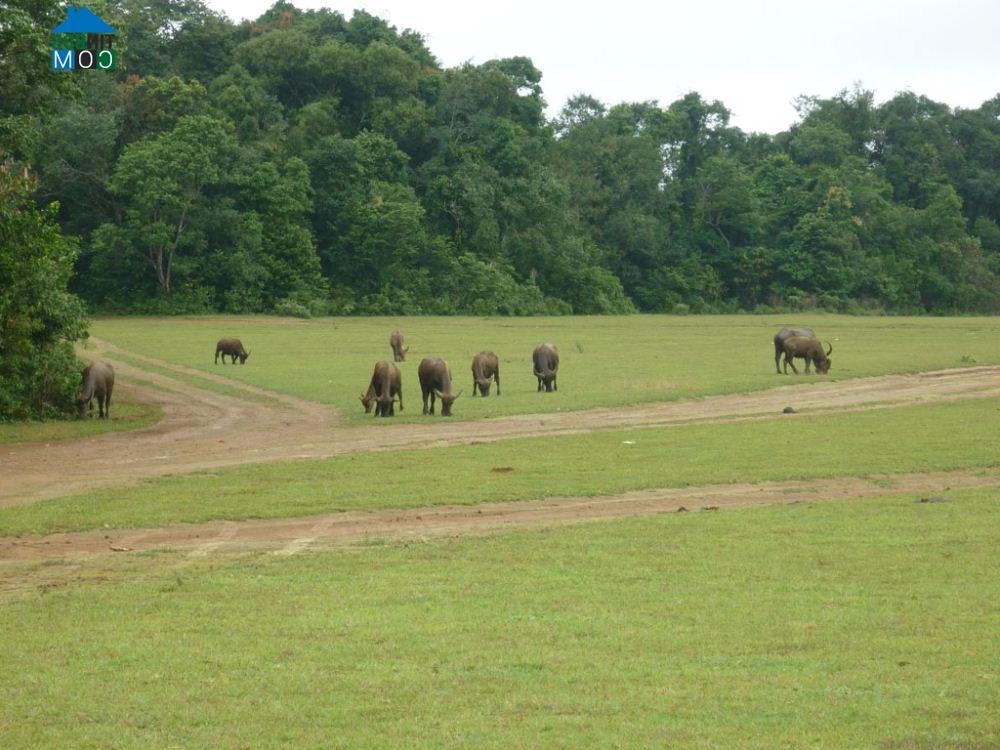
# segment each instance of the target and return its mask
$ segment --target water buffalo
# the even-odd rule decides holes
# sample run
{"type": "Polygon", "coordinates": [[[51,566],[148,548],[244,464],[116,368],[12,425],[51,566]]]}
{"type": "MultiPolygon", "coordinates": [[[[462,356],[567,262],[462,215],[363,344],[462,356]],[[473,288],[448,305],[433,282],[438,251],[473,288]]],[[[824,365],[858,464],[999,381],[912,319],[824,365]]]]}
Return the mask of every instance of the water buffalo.
{"type": "Polygon", "coordinates": [[[394,416],[394,404],[397,399],[402,412],[403,404],[401,389],[401,377],[399,369],[395,364],[380,360],[375,366],[368,390],[359,397],[365,409],[366,414],[371,412],[371,406],[375,404],[375,416],[387,417],[394,416]]]}
{"type": "Polygon", "coordinates": [[[491,384],[491,379],[495,380],[497,387],[497,395],[500,396],[499,369],[499,361],[496,353],[483,351],[474,356],[472,363],[473,387],[472,395],[475,396],[477,387],[482,397],[488,397],[491,384]]]}
{"type": "Polygon", "coordinates": [[[244,349],[243,345],[239,339],[222,339],[217,342],[215,357],[215,362],[217,365],[221,353],[223,364],[225,364],[225,358],[227,355],[232,357],[232,364],[235,364],[237,357],[243,365],[251,353],[244,349]]]}
{"type": "Polygon", "coordinates": [[[405,356],[409,347],[403,347],[404,338],[402,332],[397,329],[391,333],[389,342],[392,350],[395,362],[405,361],[405,356]]]}
{"type": "Polygon", "coordinates": [[[452,378],[450,369],[445,361],[439,358],[424,358],[417,369],[422,392],[423,406],[423,415],[434,414],[435,396],[441,400],[441,416],[451,416],[451,404],[461,395],[462,391],[457,394],[452,394],[452,378]],[[428,397],[430,397],[430,406],[428,410],[428,397]]]}
{"type": "Polygon", "coordinates": [[[77,409],[80,417],[84,417],[88,406],[93,411],[93,398],[97,400],[99,411],[99,418],[104,419],[109,418],[111,398],[115,380],[114,368],[109,363],[97,361],[90,364],[83,370],[81,386],[76,396],[77,409]]]}
{"type": "Polygon", "coordinates": [[[542,391],[544,384],[545,392],[558,391],[556,379],[559,363],[559,355],[556,347],[550,343],[544,343],[536,347],[532,355],[533,363],[533,372],[538,381],[537,391],[542,391]]]}
{"type": "Polygon", "coordinates": [[[829,370],[832,363],[828,356],[832,353],[832,344],[829,345],[829,349],[824,352],[821,342],[814,337],[792,336],[785,339],[783,343],[784,363],[785,375],[790,364],[794,373],[799,374],[792,359],[797,357],[805,360],[805,372],[809,373],[810,363],[814,363],[817,374],[826,374],[829,370]]]}
{"type": "Polygon", "coordinates": [[[815,335],[812,329],[806,328],[784,327],[775,335],[773,340],[775,352],[775,364],[777,374],[781,374],[779,363],[781,357],[784,352],[783,343],[787,338],[794,336],[798,337],[815,338],[815,335]]]}

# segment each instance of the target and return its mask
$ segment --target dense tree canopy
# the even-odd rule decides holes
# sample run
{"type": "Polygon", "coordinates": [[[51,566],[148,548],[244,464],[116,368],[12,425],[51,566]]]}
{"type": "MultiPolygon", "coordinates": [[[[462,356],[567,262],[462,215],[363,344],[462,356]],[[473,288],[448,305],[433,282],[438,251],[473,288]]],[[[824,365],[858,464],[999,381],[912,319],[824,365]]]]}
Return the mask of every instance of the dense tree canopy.
{"type": "Polygon", "coordinates": [[[512,314],[803,308],[931,312],[1000,311],[1000,94],[977,109],[959,110],[906,91],[879,105],[872,93],[856,87],[828,98],[801,97],[798,123],[779,135],[747,134],[732,126],[725,104],[690,93],[674,102],[602,103],[585,94],[572,98],[553,122],[546,121],[541,72],[524,56],[444,69],[416,31],[399,31],[371,14],[298,9],[282,0],[253,22],[234,23],[195,0],[108,0],[90,5],[121,32],[116,73],[54,74],[47,67],[47,30],[62,14],[51,0],[0,0],[0,147],[39,173],[38,202],[57,202],[62,232],[80,238],[73,288],[96,310],[177,311],[512,314]]]}

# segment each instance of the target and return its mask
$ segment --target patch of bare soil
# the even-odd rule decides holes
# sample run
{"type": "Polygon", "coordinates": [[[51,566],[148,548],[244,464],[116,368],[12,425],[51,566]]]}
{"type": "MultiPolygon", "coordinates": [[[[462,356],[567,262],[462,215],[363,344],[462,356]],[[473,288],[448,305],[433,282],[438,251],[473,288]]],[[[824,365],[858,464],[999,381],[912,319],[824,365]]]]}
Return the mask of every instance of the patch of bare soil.
{"type": "Polygon", "coordinates": [[[349,512],[279,520],[225,521],[142,530],[88,532],[0,539],[0,563],[25,563],[161,549],[169,549],[195,558],[217,553],[270,551],[278,555],[293,555],[310,548],[355,542],[369,538],[400,539],[429,536],[483,534],[502,530],[686,511],[705,511],[764,504],[810,503],[892,495],[922,494],[926,502],[947,502],[947,491],[1000,486],[1000,470],[922,473],[796,481],[643,490],[610,496],[553,498],[542,501],[492,503],[472,506],[442,506],[399,511],[349,512]]]}
{"type": "Polygon", "coordinates": [[[990,366],[829,382],[798,383],[751,394],[735,394],[684,401],[563,413],[522,415],[462,423],[433,418],[418,424],[376,424],[354,427],[341,426],[332,408],[130,352],[128,359],[158,368],[157,373],[115,358],[122,351],[99,339],[97,355],[113,363],[119,376],[118,388],[131,391],[131,397],[160,403],[166,417],[156,426],[132,432],[107,434],[79,440],[0,446],[0,506],[23,504],[103,486],[128,484],[145,478],[223,467],[361,452],[434,447],[554,434],[570,434],[608,428],[664,426],[697,422],[768,418],[796,419],[825,412],[886,407],[1000,395],[1000,367],[990,366]],[[257,400],[245,400],[192,384],[191,379],[207,380],[250,395],[257,400]],[[790,403],[800,414],[781,414],[790,403]]]}

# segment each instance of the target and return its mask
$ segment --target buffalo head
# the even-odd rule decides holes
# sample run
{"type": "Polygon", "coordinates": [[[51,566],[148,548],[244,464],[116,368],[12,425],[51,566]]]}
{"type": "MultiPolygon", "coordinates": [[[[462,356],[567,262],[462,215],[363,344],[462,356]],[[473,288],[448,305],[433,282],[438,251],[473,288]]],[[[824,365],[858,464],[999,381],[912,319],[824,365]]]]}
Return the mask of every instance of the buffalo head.
{"type": "Polygon", "coordinates": [[[534,376],[539,379],[545,388],[546,392],[553,392],[553,385],[556,375],[556,371],[546,368],[543,370],[534,369],[534,376]]]}
{"type": "Polygon", "coordinates": [[[365,410],[365,414],[371,413],[372,405],[377,401],[373,393],[362,393],[359,398],[365,410]]]}
{"type": "Polygon", "coordinates": [[[828,348],[823,357],[815,359],[815,366],[817,374],[826,374],[830,369],[832,361],[829,357],[832,352],[832,344],[828,342],[828,348]]]}
{"type": "Polygon", "coordinates": [[[475,377],[475,383],[481,396],[488,397],[492,380],[489,378],[483,378],[475,377]]]}
{"type": "Polygon", "coordinates": [[[445,394],[434,388],[434,393],[441,402],[441,416],[451,416],[451,408],[454,401],[460,396],[463,391],[460,391],[456,394],[445,394]]]}

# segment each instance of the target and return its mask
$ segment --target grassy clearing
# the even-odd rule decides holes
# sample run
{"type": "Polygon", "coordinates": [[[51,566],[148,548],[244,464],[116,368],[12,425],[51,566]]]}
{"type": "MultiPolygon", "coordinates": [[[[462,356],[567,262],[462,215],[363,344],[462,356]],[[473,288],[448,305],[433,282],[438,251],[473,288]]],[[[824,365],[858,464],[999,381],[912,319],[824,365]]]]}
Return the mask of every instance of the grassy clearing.
{"type": "Polygon", "coordinates": [[[0,536],[98,528],[134,528],[219,519],[277,518],[341,511],[539,499],[561,495],[600,495],[645,488],[971,468],[1000,465],[1000,399],[993,398],[829,416],[630,430],[609,430],[582,435],[511,440],[494,444],[343,456],[330,459],[255,466],[151,480],[135,487],[111,489],[0,510],[0,536]],[[492,467],[511,467],[511,472],[493,473],[492,467]]]}
{"type": "MultiPolygon", "coordinates": [[[[33,589],[7,596],[0,610],[0,631],[16,635],[17,647],[0,650],[0,744],[4,747],[383,747],[989,748],[1000,734],[1000,621],[995,603],[1000,600],[1000,497],[980,491],[947,494],[949,502],[923,505],[908,497],[661,516],[473,538],[358,546],[285,558],[262,554],[192,560],[167,554],[118,557],[103,581],[33,589]]],[[[72,579],[85,574],[66,563],[44,573],[72,579]]]]}
{"type": "Polygon", "coordinates": [[[172,369],[151,364],[133,356],[115,353],[113,359],[127,363],[143,371],[169,377],[186,384],[234,398],[262,403],[275,404],[281,403],[272,396],[257,394],[235,384],[227,384],[216,382],[205,377],[179,372],[172,369]]]}
{"type": "Polygon", "coordinates": [[[156,404],[131,401],[116,391],[113,395],[111,416],[107,421],[95,418],[7,423],[0,423],[0,444],[27,442],[43,442],[88,437],[93,435],[138,429],[152,425],[159,421],[163,416],[162,409],[156,404]]]}
{"type": "Polygon", "coordinates": [[[392,358],[387,339],[394,328],[402,328],[411,347],[407,362],[401,363],[406,411],[399,419],[419,419],[420,393],[416,370],[422,357],[441,356],[449,362],[458,387],[465,390],[454,411],[459,419],[642,403],[729,392],[759,390],[789,381],[774,374],[772,335],[785,323],[808,325],[834,344],[832,379],[1000,362],[1000,318],[862,318],[828,315],[776,316],[736,316],[647,316],[538,318],[349,318],[305,320],[268,317],[110,318],[94,320],[91,333],[129,350],[334,406],[353,419],[364,419],[357,397],[367,385],[375,361],[392,358]],[[472,398],[469,366],[473,355],[484,348],[500,355],[502,397],[472,398]],[[535,344],[552,340],[560,349],[559,393],[538,395],[529,360],[535,344]],[[239,336],[252,354],[245,366],[213,365],[215,343],[222,336],[239,336]]]}

